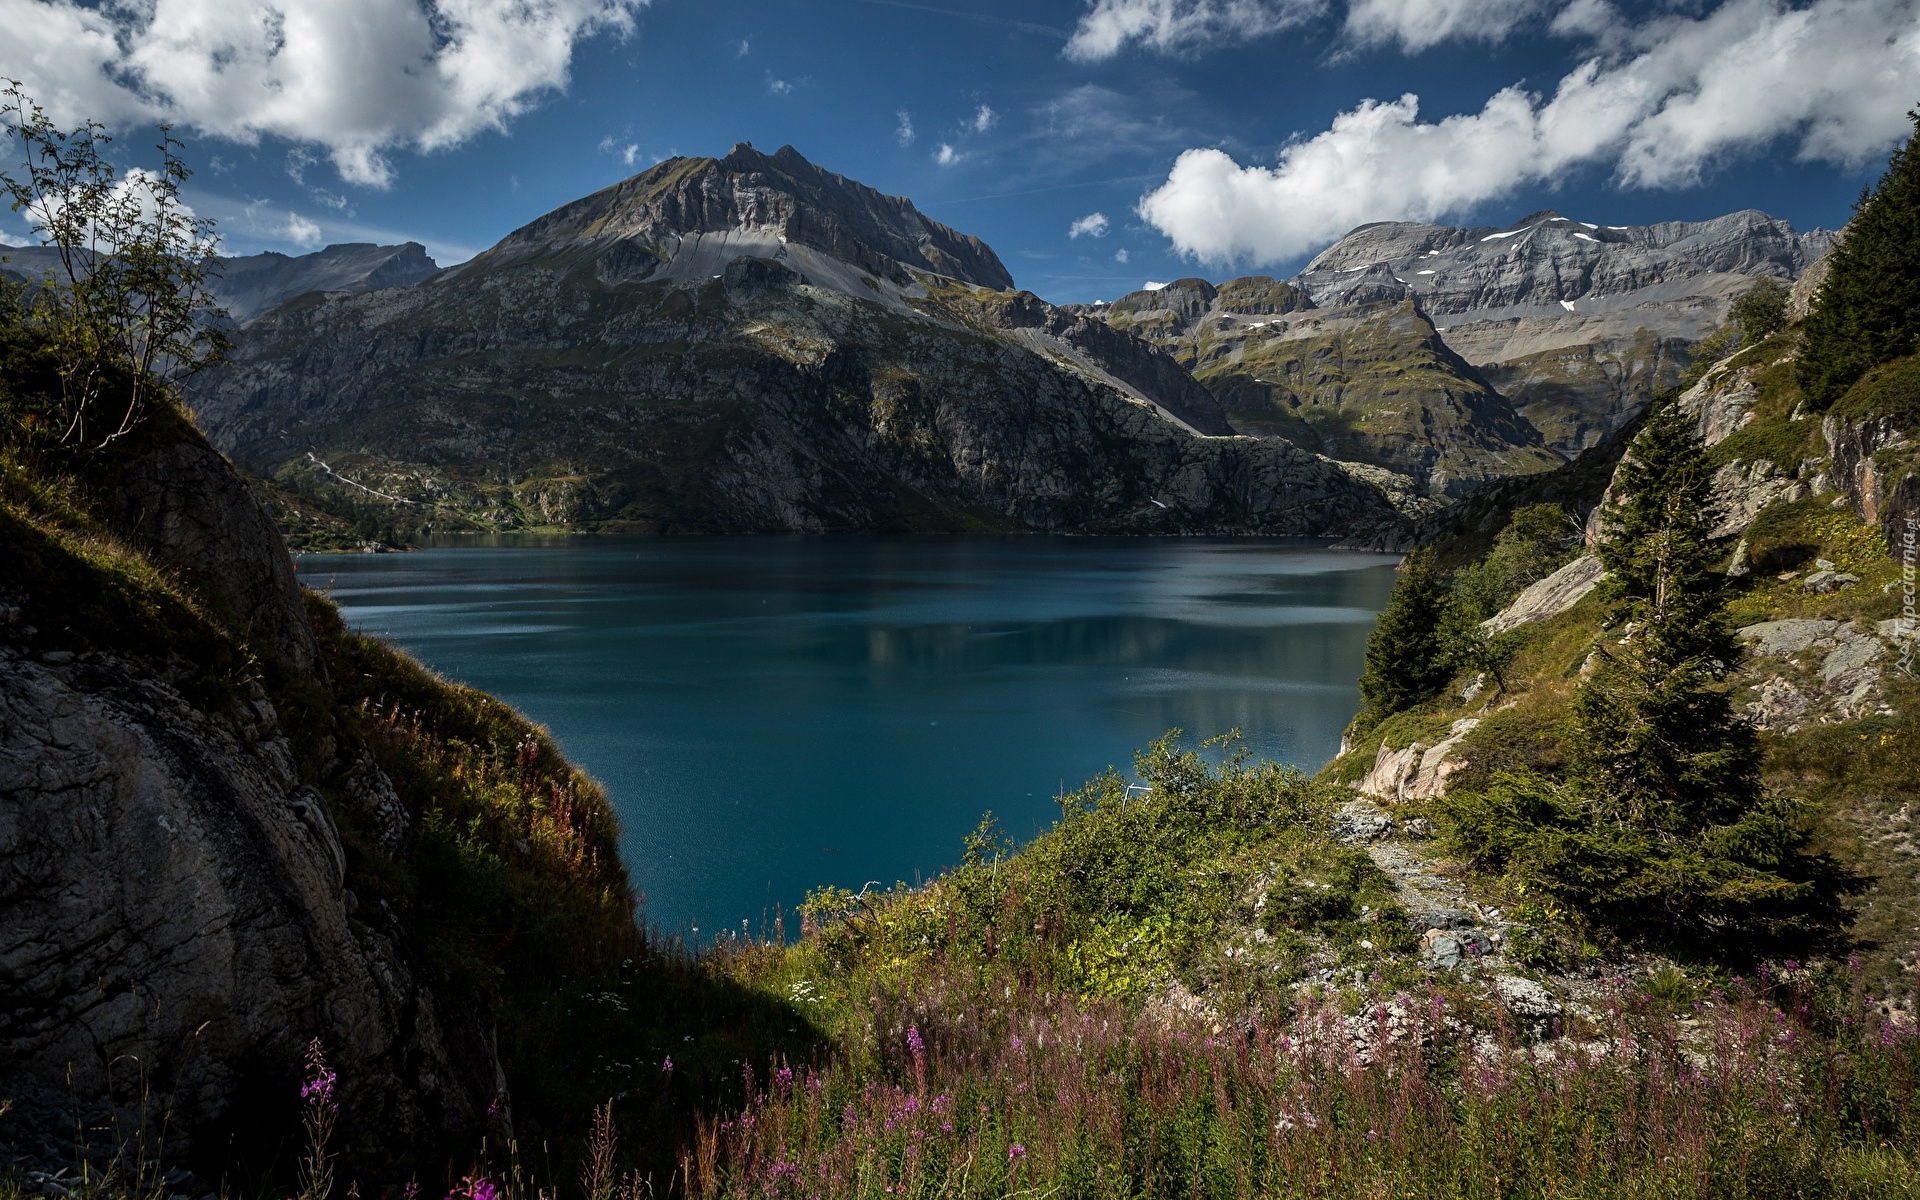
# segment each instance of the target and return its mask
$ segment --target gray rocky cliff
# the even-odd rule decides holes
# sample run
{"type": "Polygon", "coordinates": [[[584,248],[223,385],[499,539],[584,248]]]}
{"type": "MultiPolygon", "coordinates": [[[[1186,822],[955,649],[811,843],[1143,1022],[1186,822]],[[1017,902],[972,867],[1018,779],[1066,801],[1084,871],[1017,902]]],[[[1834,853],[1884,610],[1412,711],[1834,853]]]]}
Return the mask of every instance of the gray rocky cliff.
{"type": "Polygon", "coordinates": [[[1898,419],[1882,415],[1854,416],[1828,415],[1823,422],[1823,433],[1831,452],[1832,481],[1863,521],[1879,526],[1896,558],[1920,541],[1920,470],[1915,470],[1920,447],[1898,419]]]}
{"type": "Polygon", "coordinates": [[[110,491],[114,522],[160,566],[223,613],[238,620],[255,646],[300,675],[317,670],[314,640],[290,557],[275,525],[232,466],[196,432],[183,427],[161,439],[144,439],[112,465],[110,491]]]}
{"type": "Polygon", "coordinates": [[[272,704],[256,686],[244,704],[226,711],[203,705],[147,662],[101,653],[32,653],[0,646],[0,959],[0,1077],[19,1110],[5,1136],[14,1157],[31,1165],[71,1163],[70,1098],[165,1116],[174,1155],[217,1157],[226,1138],[280,1130],[306,1040],[319,1037],[339,1073],[352,1121],[398,1142],[434,1142],[449,1121],[471,1121],[490,1096],[492,1076],[468,1043],[463,1072],[439,1022],[435,1001],[381,920],[355,919],[338,831],[320,794],[303,784],[272,704]]]}
{"type": "Polygon", "coordinates": [[[372,852],[397,856],[408,837],[410,815],[364,745],[336,733],[303,600],[279,535],[232,468],[182,421],[159,418],[124,443],[101,498],[116,536],[143,556],[131,576],[93,562],[14,516],[0,512],[0,543],[22,572],[0,572],[0,1093],[17,1104],[0,1134],[0,1160],[23,1172],[73,1166],[75,1117],[152,1142],[162,1121],[172,1161],[219,1162],[275,1149],[291,1131],[301,1056],[309,1039],[319,1038],[340,1076],[351,1144],[375,1156],[437,1144],[449,1128],[476,1121],[498,1094],[499,1066],[470,1003],[450,1011],[425,982],[404,914],[357,901],[338,818],[349,817],[372,852]]]}

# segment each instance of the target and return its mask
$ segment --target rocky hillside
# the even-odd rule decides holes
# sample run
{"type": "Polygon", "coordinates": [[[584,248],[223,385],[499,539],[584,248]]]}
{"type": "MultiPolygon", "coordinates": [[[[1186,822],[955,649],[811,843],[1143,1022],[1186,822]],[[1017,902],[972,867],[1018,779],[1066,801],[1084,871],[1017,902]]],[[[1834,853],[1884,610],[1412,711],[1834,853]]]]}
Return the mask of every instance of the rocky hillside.
{"type": "Polygon", "coordinates": [[[1304,446],[1389,467],[1421,479],[1433,495],[1457,495],[1496,477],[1546,470],[1599,444],[1642,410],[1654,393],[1676,383],[1688,362],[1688,347],[1725,320],[1730,300],[1761,277],[1795,281],[1832,243],[1825,230],[1803,234],[1759,212],[1641,227],[1601,227],[1545,211],[1502,229],[1387,223],[1361,226],[1324,252],[1295,280],[1245,277],[1218,286],[1187,279],[1086,311],[1149,339],[1179,359],[1220,398],[1236,428],[1282,432],[1304,446]]]}
{"type": "MultiPolygon", "coordinates": [[[[439,269],[420,244],[411,242],[396,246],[383,246],[366,243],[336,244],[307,255],[289,256],[275,252],[220,258],[212,289],[218,302],[232,320],[241,324],[286,301],[310,292],[356,293],[415,284],[439,269]]],[[[56,252],[45,247],[23,247],[0,250],[0,274],[32,280],[58,268],[56,252]]]]}
{"type": "Polygon", "coordinates": [[[682,1020],[690,1043],[709,1021],[746,1028],[726,998],[689,990],[638,928],[612,814],[597,787],[562,758],[547,735],[492,698],[441,681],[387,645],[349,632],[327,600],[302,588],[275,524],[228,462],[170,408],[103,450],[66,450],[34,437],[48,422],[19,419],[57,402],[57,380],[32,337],[0,321],[0,734],[0,886],[7,936],[0,954],[0,1174],[28,1189],[63,1195],[78,1170],[111,1171],[120,1194],[203,1194],[236,1177],[264,1194],[289,1192],[305,1055],[316,1040],[336,1075],[343,1168],[402,1179],[479,1138],[571,1128],[603,1097],[590,1073],[605,1048],[594,1014],[569,1011],[582,995],[631,986],[654,1000],[632,1036],[655,1037],[650,1022],[682,1020]]]}
{"type": "MultiPolygon", "coordinates": [[[[1731,678],[1736,709],[1760,729],[1769,793],[1812,802],[1816,846],[1864,881],[1851,926],[1875,993],[1906,1005],[1920,924],[1920,884],[1913,872],[1914,745],[1920,745],[1920,692],[1912,679],[1915,631],[1904,605],[1902,561],[1915,488],[1907,452],[1920,425],[1913,359],[1891,363],[1866,377],[1822,419],[1807,414],[1793,373],[1800,332],[1796,326],[1714,364],[1679,401],[1700,438],[1714,476],[1709,517],[1727,581],[1727,606],[1747,654],[1731,678]]],[[[1511,659],[1499,674],[1464,672],[1440,696],[1373,729],[1327,768],[1327,776],[1353,785],[1377,809],[1369,837],[1383,839],[1377,853],[1435,857],[1417,845],[1446,796],[1459,789],[1485,789],[1505,768],[1558,766],[1569,702],[1601,647],[1620,644],[1633,630],[1607,627],[1597,585],[1604,575],[1589,546],[1600,527],[1587,519],[1589,548],[1568,550],[1561,568],[1521,592],[1486,625],[1487,634],[1508,637],[1511,659]]],[[[1580,489],[1543,476],[1535,491],[1580,518],[1617,484],[1586,465],[1580,489]]],[[[1512,920],[1497,920],[1501,897],[1477,897],[1497,919],[1476,921],[1500,938],[1512,920]]],[[[1445,545],[1483,545],[1482,530],[1447,531],[1445,545]]]]}
{"type": "Polygon", "coordinates": [[[1213,396],[1147,342],[1018,292],[988,246],[921,216],[910,204],[821,170],[787,147],[771,157],[742,144],[724,159],[676,159],[538,219],[474,260],[409,288],[301,298],[259,318],[242,335],[232,366],[202,379],[193,400],[214,441],[243,465],[286,486],[385,507],[399,527],[726,531],[870,529],[1390,535],[1408,482],[1372,467],[1343,464],[1279,439],[1235,436],[1213,396]]]}

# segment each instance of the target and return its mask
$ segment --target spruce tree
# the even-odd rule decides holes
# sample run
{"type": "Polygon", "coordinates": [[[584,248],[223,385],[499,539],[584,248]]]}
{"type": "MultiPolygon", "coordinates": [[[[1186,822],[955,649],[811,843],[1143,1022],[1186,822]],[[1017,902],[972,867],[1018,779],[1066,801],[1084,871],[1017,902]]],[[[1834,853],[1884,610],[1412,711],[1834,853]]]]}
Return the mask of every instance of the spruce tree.
{"type": "Polygon", "coordinates": [[[1610,537],[1600,548],[1613,615],[1590,676],[1580,684],[1571,706],[1564,771],[1558,780],[1530,771],[1508,772],[1483,794],[1450,798],[1455,840],[1484,865],[1506,868],[1622,936],[1714,958],[1739,959],[1783,949],[1803,951],[1831,938],[1840,927],[1848,881],[1829,860],[1806,853],[1800,805],[1765,795],[1760,776],[1761,757],[1755,729],[1733,712],[1725,681],[1740,652],[1725,617],[1705,515],[1709,474],[1691,422],[1670,402],[1656,407],[1630,448],[1619,478],[1626,497],[1606,515],[1610,537]]]}
{"type": "Polygon", "coordinates": [[[1404,570],[1369,640],[1360,687],[1364,706],[1357,725],[1363,730],[1398,712],[1409,709],[1440,692],[1452,675],[1441,637],[1442,620],[1447,606],[1447,588],[1437,569],[1435,553],[1430,546],[1414,550],[1405,561],[1404,570]]]}
{"type": "Polygon", "coordinates": [[[1805,337],[1795,370],[1811,408],[1826,410],[1873,366],[1920,351],[1920,110],[1909,113],[1916,125],[1916,136],[1896,151],[1876,188],[1862,197],[1839,245],[1833,252],[1830,272],[1804,325],[1805,337]]]}

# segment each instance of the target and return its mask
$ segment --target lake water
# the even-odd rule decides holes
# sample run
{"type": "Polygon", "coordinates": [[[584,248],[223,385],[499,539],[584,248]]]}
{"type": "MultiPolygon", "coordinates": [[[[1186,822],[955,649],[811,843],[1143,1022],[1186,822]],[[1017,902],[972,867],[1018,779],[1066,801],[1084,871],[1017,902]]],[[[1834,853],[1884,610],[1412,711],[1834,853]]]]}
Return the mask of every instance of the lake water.
{"type": "Polygon", "coordinates": [[[552,730],[569,755],[604,783],[623,820],[623,853],[655,924],[706,938],[781,906],[789,913],[810,886],[921,879],[958,860],[961,839],[989,808],[1022,840],[1046,828],[1057,811],[1051,798],[1111,765],[1129,771],[1132,751],[1174,726],[1194,741],[1238,726],[1257,755],[1314,769],[1331,757],[1354,710],[1366,636],[1393,583],[1393,559],[1269,541],[1143,539],[800,537],[648,539],[590,538],[444,543],[407,555],[307,555],[300,568],[310,586],[327,585],[353,625],[391,638],[446,676],[495,693],[552,730]]]}

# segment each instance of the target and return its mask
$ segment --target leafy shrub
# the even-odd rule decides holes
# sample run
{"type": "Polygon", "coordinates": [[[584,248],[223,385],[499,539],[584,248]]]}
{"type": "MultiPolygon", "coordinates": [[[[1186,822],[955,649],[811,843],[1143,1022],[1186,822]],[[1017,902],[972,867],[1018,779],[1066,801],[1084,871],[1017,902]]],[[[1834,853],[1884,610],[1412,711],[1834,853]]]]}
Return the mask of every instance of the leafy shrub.
{"type": "Polygon", "coordinates": [[[1742,336],[1742,345],[1753,345],[1770,336],[1786,324],[1789,295],[1788,290],[1772,278],[1761,278],[1732,303],[1729,314],[1730,320],[1739,326],[1742,336]]]}

